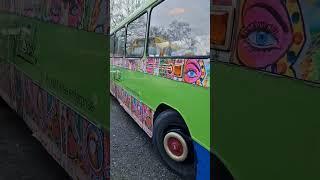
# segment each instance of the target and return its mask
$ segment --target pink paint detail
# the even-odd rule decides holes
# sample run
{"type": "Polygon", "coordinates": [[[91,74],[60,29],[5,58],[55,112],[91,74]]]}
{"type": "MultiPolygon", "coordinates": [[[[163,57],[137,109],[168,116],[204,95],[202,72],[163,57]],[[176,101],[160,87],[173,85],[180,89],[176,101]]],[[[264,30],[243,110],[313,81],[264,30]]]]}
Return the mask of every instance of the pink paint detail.
{"type": "Polygon", "coordinates": [[[272,49],[267,50],[252,48],[247,38],[243,38],[239,33],[239,40],[237,46],[237,50],[239,60],[245,65],[249,67],[258,68],[263,68],[267,66],[275,63],[281,58],[282,58],[288,49],[292,42],[292,31],[288,15],[286,10],[281,1],[277,0],[267,0],[269,1],[261,0],[250,0],[245,3],[242,14],[243,15],[242,20],[242,30],[249,27],[249,25],[259,22],[263,22],[277,29],[276,38],[278,39],[277,43],[272,45],[272,49]],[[282,27],[269,10],[265,8],[260,6],[255,6],[259,4],[263,4],[267,7],[270,7],[271,11],[277,12],[283,21],[282,27]],[[283,25],[288,27],[288,31],[286,33],[282,28],[283,25]]]}
{"type": "Polygon", "coordinates": [[[52,22],[56,23],[60,23],[60,21],[62,17],[62,1],[60,0],[51,0],[50,9],[50,18],[52,22]]]}
{"type": "Polygon", "coordinates": [[[69,3],[69,6],[68,21],[69,26],[76,27],[80,24],[82,19],[84,7],[84,1],[82,0],[74,0],[75,4],[71,5],[73,4],[69,3]]]}
{"type": "Polygon", "coordinates": [[[146,65],[146,72],[150,74],[153,74],[155,69],[156,64],[156,60],[154,59],[148,59],[146,65]]]}
{"type": "Polygon", "coordinates": [[[185,82],[193,84],[194,83],[201,77],[201,68],[197,60],[187,60],[185,64],[184,71],[184,80],[185,82]]]}

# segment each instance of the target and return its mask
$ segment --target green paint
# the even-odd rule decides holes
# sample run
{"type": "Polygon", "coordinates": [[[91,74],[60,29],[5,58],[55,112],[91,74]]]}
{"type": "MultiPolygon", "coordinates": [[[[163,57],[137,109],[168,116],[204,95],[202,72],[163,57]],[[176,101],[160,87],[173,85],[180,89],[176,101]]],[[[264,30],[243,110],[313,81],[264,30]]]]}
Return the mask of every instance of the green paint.
{"type": "Polygon", "coordinates": [[[284,77],[276,77],[269,74],[251,70],[236,66],[215,62],[213,74],[213,92],[212,96],[213,100],[213,144],[214,152],[220,156],[237,180],[264,180],[277,179],[281,180],[288,179],[292,180],[311,179],[320,179],[320,175],[318,171],[320,159],[320,127],[318,102],[320,102],[320,85],[311,84],[307,84],[303,81],[291,79],[284,77]]]}
{"type": "Polygon", "coordinates": [[[122,68],[117,67],[113,67],[111,73],[111,79],[113,79],[113,71],[119,70],[121,74],[121,81],[113,81],[118,85],[119,85],[128,91],[132,95],[147,105],[155,111],[158,106],[163,103],[177,110],[183,117],[188,127],[193,139],[210,151],[210,93],[209,89],[171,80],[164,78],[122,68]]]}
{"type": "MultiPolygon", "coordinates": [[[[94,33],[49,23],[42,22],[29,18],[21,17],[13,15],[3,14],[0,17],[1,30],[6,29],[12,26],[19,28],[23,25],[30,25],[32,29],[36,29],[36,34],[33,39],[36,47],[33,57],[37,59],[37,63],[31,63],[17,56],[22,51],[11,52],[11,56],[7,60],[15,64],[19,69],[25,73],[43,88],[54,95],[65,103],[69,105],[79,113],[83,115],[100,127],[109,129],[108,118],[109,101],[107,99],[107,95],[109,87],[109,80],[108,73],[109,69],[107,61],[108,49],[109,43],[107,37],[101,34],[94,33]]],[[[10,42],[11,46],[18,42],[11,38],[10,42]]]]}

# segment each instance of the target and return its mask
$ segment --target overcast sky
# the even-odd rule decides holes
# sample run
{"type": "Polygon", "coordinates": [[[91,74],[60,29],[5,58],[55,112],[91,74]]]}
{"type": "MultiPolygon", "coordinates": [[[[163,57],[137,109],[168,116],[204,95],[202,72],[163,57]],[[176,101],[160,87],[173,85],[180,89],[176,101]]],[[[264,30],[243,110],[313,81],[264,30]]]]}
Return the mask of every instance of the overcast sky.
{"type": "Polygon", "coordinates": [[[163,17],[163,18],[154,19],[152,20],[152,24],[158,24],[158,26],[166,26],[172,22],[174,20],[176,20],[189,23],[191,28],[192,28],[193,33],[198,34],[196,35],[207,34],[208,31],[209,33],[210,25],[210,0],[168,0],[162,4],[158,5],[164,7],[165,5],[165,8],[159,8],[156,13],[160,13],[163,17]]]}

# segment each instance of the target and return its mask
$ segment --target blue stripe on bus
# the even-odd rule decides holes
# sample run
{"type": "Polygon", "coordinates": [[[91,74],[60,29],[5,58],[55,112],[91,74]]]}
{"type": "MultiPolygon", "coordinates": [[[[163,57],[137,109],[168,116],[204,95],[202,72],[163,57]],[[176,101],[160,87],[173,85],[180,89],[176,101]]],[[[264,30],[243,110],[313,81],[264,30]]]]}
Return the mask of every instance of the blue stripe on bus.
{"type": "Polygon", "coordinates": [[[196,155],[196,180],[209,180],[210,178],[210,152],[203,147],[199,144],[197,142],[193,141],[195,151],[196,155]]]}

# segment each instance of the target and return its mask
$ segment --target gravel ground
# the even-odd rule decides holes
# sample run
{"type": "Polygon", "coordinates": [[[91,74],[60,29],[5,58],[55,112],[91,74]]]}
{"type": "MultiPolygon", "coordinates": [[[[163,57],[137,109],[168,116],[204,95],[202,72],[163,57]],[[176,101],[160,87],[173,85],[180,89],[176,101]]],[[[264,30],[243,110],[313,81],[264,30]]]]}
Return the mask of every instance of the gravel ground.
{"type": "Polygon", "coordinates": [[[180,179],[179,177],[167,169],[167,167],[161,162],[159,157],[156,153],[153,148],[151,139],[144,132],[124,110],[120,105],[116,99],[113,96],[110,101],[111,109],[111,117],[110,121],[111,127],[111,179],[128,179],[132,180],[139,179],[139,180],[146,179],[164,179],[168,180],[175,179],[180,179]]]}
{"type": "Polygon", "coordinates": [[[18,117],[14,111],[10,109],[4,101],[0,97],[0,119],[1,123],[0,128],[0,180],[66,180],[70,179],[66,173],[58,164],[47,152],[42,146],[32,135],[32,133],[22,119],[18,117]]]}
{"type": "MultiPolygon", "coordinates": [[[[0,131],[0,180],[62,180],[69,180],[70,178],[66,173],[50,155],[46,151],[42,146],[32,135],[32,133],[22,119],[18,117],[14,111],[10,109],[2,99],[0,99],[0,118],[1,122],[0,131]]],[[[110,101],[111,105],[111,180],[128,179],[132,180],[139,179],[164,179],[168,180],[175,179],[181,179],[176,175],[167,169],[167,168],[160,160],[158,156],[153,149],[151,140],[143,131],[123,109],[115,99],[113,97],[110,101]]]]}

